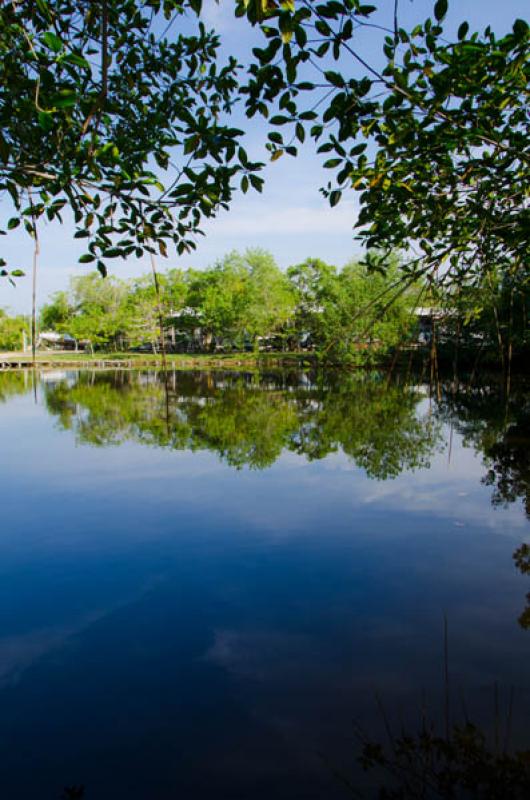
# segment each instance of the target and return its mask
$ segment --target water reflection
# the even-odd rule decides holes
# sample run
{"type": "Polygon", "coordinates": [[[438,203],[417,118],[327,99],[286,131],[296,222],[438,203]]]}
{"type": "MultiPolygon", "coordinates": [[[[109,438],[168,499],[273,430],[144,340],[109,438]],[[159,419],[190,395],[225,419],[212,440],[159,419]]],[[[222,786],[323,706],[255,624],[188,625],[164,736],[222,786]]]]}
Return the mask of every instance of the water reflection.
{"type": "Polygon", "coordinates": [[[27,392],[31,381],[31,376],[25,371],[10,370],[0,373],[0,403],[6,402],[10,398],[27,392]]]}
{"type": "Polygon", "coordinates": [[[167,406],[164,381],[160,374],[114,373],[82,374],[76,379],[44,384],[44,396],[47,407],[63,429],[74,430],[78,442],[100,446],[115,445],[128,441],[176,449],[211,450],[231,467],[261,469],[271,466],[285,449],[310,459],[321,459],[340,450],[355,461],[371,477],[381,479],[394,477],[404,470],[426,467],[440,442],[440,422],[427,410],[418,414],[417,407],[425,392],[415,387],[390,384],[381,375],[336,376],[319,381],[304,375],[253,375],[173,373],[169,376],[167,406]]]}
{"type": "MultiPolygon", "coordinates": [[[[515,384],[508,399],[503,396],[502,386],[497,379],[455,390],[452,382],[442,385],[439,399],[425,408],[426,387],[389,381],[381,374],[328,375],[325,380],[304,374],[236,375],[229,373],[170,373],[167,390],[161,373],[85,373],[45,382],[43,387],[46,406],[62,428],[74,432],[79,443],[100,446],[116,445],[127,441],[182,450],[211,450],[232,467],[269,468],[286,449],[314,461],[341,450],[370,476],[379,479],[394,478],[404,470],[429,467],[429,459],[442,445],[441,422],[450,423],[463,437],[464,443],[483,455],[486,469],[483,483],[493,487],[492,504],[503,505],[521,499],[530,517],[530,394],[527,384],[515,384]]],[[[20,374],[0,381],[0,400],[14,392],[28,390],[20,374]]]]}
{"type": "MultiPolygon", "coordinates": [[[[332,453],[343,452],[372,479],[384,480],[396,477],[404,471],[429,468],[431,456],[446,448],[451,458],[451,440],[454,431],[461,435],[465,447],[471,448],[484,459],[483,484],[492,488],[491,505],[501,507],[521,500],[530,519],[530,388],[527,381],[515,381],[507,398],[498,375],[469,383],[442,382],[432,399],[427,387],[398,375],[391,380],[379,372],[323,375],[282,371],[266,373],[196,372],[121,371],[46,372],[41,374],[41,396],[49,413],[55,418],[60,429],[73,432],[78,444],[106,447],[132,442],[152,447],[194,451],[208,450],[232,468],[267,469],[285,452],[295,453],[310,461],[324,459],[332,453]],[[449,426],[449,442],[443,434],[442,425],[449,426]]],[[[34,377],[22,372],[0,374],[0,402],[34,390],[34,377]]],[[[521,566],[527,559],[516,558],[516,565],[525,573],[521,566]]],[[[527,627],[530,611],[521,617],[527,627]]]]}
{"type": "MultiPolygon", "coordinates": [[[[2,522],[0,545],[0,792],[11,800],[59,795],[62,784],[87,784],[87,798],[231,798],[339,798],[344,796],[333,770],[350,777],[355,756],[353,718],[379,742],[383,729],[372,690],[382,693],[389,716],[417,721],[424,688],[434,718],[443,706],[443,615],[447,615],[450,631],[450,674],[455,704],[465,697],[472,718],[484,729],[493,718],[493,682],[516,687],[513,740],[527,746],[530,691],[526,670],[530,640],[517,624],[526,580],[513,567],[512,553],[526,533],[528,492],[528,392],[517,384],[507,401],[493,378],[470,387],[442,385],[439,402],[421,385],[380,374],[295,374],[170,373],[167,385],[159,373],[46,373],[38,386],[35,405],[30,375],[0,374],[2,522]]],[[[516,564],[525,568],[527,550],[516,564]]]]}
{"type": "Polygon", "coordinates": [[[483,456],[486,472],[483,479],[484,484],[492,487],[492,502],[494,506],[504,506],[521,499],[527,516],[530,518],[530,387],[527,381],[517,381],[506,398],[502,384],[498,376],[471,386],[464,386],[455,392],[453,385],[446,385],[437,408],[437,416],[452,425],[463,437],[465,443],[483,456]]]}

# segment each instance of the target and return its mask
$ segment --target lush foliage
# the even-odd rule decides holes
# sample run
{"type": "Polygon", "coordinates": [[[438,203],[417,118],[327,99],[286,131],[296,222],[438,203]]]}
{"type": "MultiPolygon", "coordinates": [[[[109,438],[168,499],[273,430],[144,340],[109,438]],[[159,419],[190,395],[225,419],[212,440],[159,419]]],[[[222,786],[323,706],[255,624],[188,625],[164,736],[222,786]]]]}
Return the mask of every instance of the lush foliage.
{"type": "MultiPolygon", "coordinates": [[[[333,206],[348,188],[360,192],[359,237],[383,255],[397,248],[407,251],[409,271],[465,282],[501,269],[520,285],[528,280],[529,119],[527,114],[529,26],[516,19],[511,32],[499,39],[488,27],[483,34],[472,33],[466,20],[461,23],[456,41],[448,41],[443,26],[448,0],[436,0],[433,16],[410,31],[399,25],[399,3],[392,4],[387,25],[372,21],[379,7],[356,0],[332,0],[318,4],[304,0],[234,0],[235,14],[262,28],[266,43],[255,50],[244,91],[249,117],[259,114],[270,120],[269,148],[272,159],[297,152],[296,142],[312,136],[336,178],[323,189],[333,206]],[[381,51],[370,64],[357,45],[362,31],[375,26],[381,33],[381,51]],[[287,137],[278,128],[289,127],[287,137]]],[[[106,259],[167,251],[166,241],[174,240],[180,253],[193,246],[193,235],[201,220],[229,202],[236,177],[244,190],[261,187],[258,168],[237,145],[241,132],[224,123],[240,90],[238,66],[232,57],[225,66],[219,63],[219,36],[206,31],[200,19],[202,0],[148,0],[140,6],[130,0],[97,3],[50,0],[23,0],[0,8],[0,119],[0,189],[9,194],[17,212],[6,225],[14,229],[22,219],[33,236],[40,216],[57,219],[65,205],[74,211],[79,236],[88,240],[84,261],[94,261],[104,273],[106,259]]]]}
{"type": "Polygon", "coordinates": [[[273,128],[288,128],[287,135],[276,129],[269,134],[271,158],[297,153],[295,139],[302,143],[308,134],[316,141],[336,179],[323,189],[333,206],[349,188],[360,192],[359,238],[369,247],[389,252],[396,248],[407,252],[411,274],[428,273],[434,278],[442,276],[462,284],[483,276],[493,269],[516,274],[519,284],[528,279],[529,247],[530,124],[527,109],[530,64],[528,59],[529,29],[525,22],[517,19],[510,34],[498,39],[489,27],[482,35],[471,33],[465,20],[459,27],[457,41],[448,41],[442,25],[448,6],[447,0],[436,0],[433,17],[408,32],[399,25],[399,3],[393,3],[387,28],[382,27],[381,57],[368,64],[357,45],[364,26],[370,27],[377,7],[352,0],[316,4],[303,0],[282,3],[239,0],[238,12],[261,26],[267,45],[256,50],[246,91],[248,114],[268,117],[272,106],[278,111],[269,119],[273,128]]]}
{"type": "MultiPolygon", "coordinates": [[[[161,373],[116,372],[81,372],[74,382],[63,380],[42,384],[47,406],[64,428],[73,430],[81,443],[98,445],[117,444],[132,440],[163,447],[209,449],[234,466],[266,467],[286,448],[313,461],[341,449],[373,477],[386,478],[398,476],[402,470],[425,466],[440,444],[441,423],[448,424],[462,436],[464,445],[482,453],[484,460],[484,483],[492,488],[493,505],[520,502],[530,515],[529,386],[519,381],[506,398],[503,382],[490,377],[479,382],[444,382],[427,415],[418,414],[417,403],[423,397],[415,388],[423,378],[413,370],[405,381],[402,373],[391,376],[374,371],[322,374],[283,372],[262,374],[188,371],[170,372],[167,382],[161,373]],[[165,399],[169,397],[169,417],[165,399]]],[[[32,389],[27,373],[12,371],[0,374],[0,400],[32,389]]],[[[530,572],[527,546],[519,552],[518,566],[530,572]]]]}
{"type": "MultiPolygon", "coordinates": [[[[350,261],[340,272],[321,261],[309,260],[282,273],[269,253],[261,250],[250,250],[243,254],[233,252],[206,270],[169,271],[158,276],[164,328],[172,333],[174,345],[189,343],[194,336],[197,349],[258,347],[260,342],[277,349],[296,349],[310,347],[329,359],[346,361],[352,358],[365,361],[408,341],[416,330],[412,309],[418,296],[410,289],[405,293],[400,286],[399,264],[395,263],[385,274],[371,275],[365,265],[350,261]]],[[[150,275],[129,282],[110,277],[103,281],[95,273],[72,280],[69,292],[59,292],[41,311],[41,328],[51,328],[72,334],[79,339],[90,339],[93,344],[116,347],[156,342],[160,337],[159,299],[150,275]]]]}
{"type": "MultiPolygon", "coordinates": [[[[164,328],[176,332],[169,343],[184,350],[195,334],[195,349],[241,349],[264,341],[275,349],[311,348],[327,360],[367,362],[418,340],[418,326],[412,310],[420,305],[434,310],[437,317],[436,342],[450,358],[467,362],[509,364],[513,357],[523,360],[529,349],[530,286],[518,287],[496,272],[474,286],[455,287],[449,292],[441,291],[426,280],[403,281],[401,265],[393,258],[384,271],[372,271],[369,264],[352,261],[340,270],[318,259],[308,259],[282,273],[269,253],[251,249],[244,254],[232,252],[207,270],[169,270],[158,275],[164,328]]],[[[58,292],[41,310],[40,329],[64,331],[103,347],[135,346],[160,339],[159,299],[150,274],[127,282],[112,276],[106,283],[93,274],[72,280],[69,292],[58,292]]]]}
{"type": "Polygon", "coordinates": [[[483,454],[486,471],[483,482],[492,488],[492,503],[498,507],[521,500],[525,513],[530,520],[530,402],[528,387],[520,384],[510,390],[509,396],[504,395],[498,382],[490,380],[456,392],[449,386],[442,393],[438,413],[462,435],[465,443],[483,454]]]}
{"type": "MultiPolygon", "coordinates": [[[[175,328],[184,335],[200,329],[202,343],[206,349],[216,340],[223,340],[227,346],[242,347],[246,341],[252,343],[259,337],[268,336],[286,324],[294,311],[294,294],[287,278],[280,270],[269,253],[258,250],[249,250],[243,255],[233,252],[207,270],[170,270],[158,276],[164,328],[175,328]]],[[[160,339],[159,297],[150,274],[127,282],[112,276],[103,281],[96,272],[85,276],[72,279],[69,291],[57,293],[41,310],[41,328],[51,328],[70,333],[80,339],[90,339],[93,343],[118,347],[122,344],[139,344],[160,339]]]]}
{"type": "Polygon", "coordinates": [[[0,350],[12,351],[15,350],[22,350],[23,346],[23,337],[24,333],[28,334],[28,321],[23,316],[19,315],[14,317],[7,314],[4,310],[0,309],[0,350]]]}
{"type": "Polygon", "coordinates": [[[210,270],[190,273],[189,305],[213,336],[225,338],[238,346],[242,345],[246,338],[255,343],[258,337],[268,336],[285,325],[294,312],[294,295],[287,279],[279,269],[271,255],[264,250],[248,250],[243,256],[234,251],[220,261],[210,270]]]}
{"type": "Polygon", "coordinates": [[[345,265],[341,272],[319,260],[310,259],[289,269],[288,274],[297,292],[297,305],[294,325],[299,337],[307,333],[325,357],[345,362],[352,359],[364,361],[405,343],[415,335],[417,329],[411,312],[418,298],[410,286],[407,292],[403,288],[400,266],[395,259],[385,272],[372,273],[368,264],[352,261],[345,265]]]}
{"type": "Polygon", "coordinates": [[[225,123],[238,92],[237,63],[232,57],[223,66],[218,59],[219,36],[207,30],[197,17],[201,4],[199,0],[147,0],[140,5],[130,0],[91,2],[87,0],[25,0],[0,5],[0,192],[10,199],[15,212],[6,225],[8,231],[23,223],[31,236],[37,236],[39,219],[60,220],[64,208],[73,211],[78,237],[87,241],[82,263],[94,262],[103,274],[109,259],[167,251],[167,242],[174,242],[179,253],[194,247],[194,236],[202,218],[211,216],[230,200],[236,177],[259,189],[262,181],[254,174],[259,165],[250,163],[238,141],[242,132],[225,123]]]}
{"type": "MultiPolygon", "coordinates": [[[[441,291],[425,280],[403,281],[401,265],[394,258],[384,271],[372,271],[369,264],[352,261],[340,270],[318,259],[309,259],[282,272],[269,253],[252,249],[243,254],[232,252],[206,270],[169,270],[158,274],[158,295],[151,274],[125,281],[113,276],[103,280],[95,273],[72,279],[69,290],[57,292],[41,309],[39,330],[65,332],[105,350],[149,345],[157,351],[161,337],[161,320],[167,346],[174,350],[240,350],[258,346],[278,350],[310,349],[324,360],[343,364],[353,362],[369,363],[392,351],[423,341],[429,345],[433,333],[441,356],[454,362],[510,366],[513,359],[521,366],[530,351],[528,316],[530,305],[530,286],[518,287],[496,272],[474,286],[456,286],[449,292],[441,291]],[[431,310],[436,320],[435,330],[419,326],[414,310],[419,306],[431,310]]],[[[22,318],[9,318],[3,313],[2,329],[14,332],[10,342],[4,337],[4,349],[20,349],[22,318]]]]}
{"type": "Polygon", "coordinates": [[[503,275],[499,269],[493,269],[476,281],[474,285],[452,286],[449,291],[431,288],[424,295],[436,306],[444,309],[445,316],[442,333],[450,342],[454,351],[472,349],[478,357],[495,354],[496,363],[502,365],[508,372],[513,357],[517,356],[521,362],[530,354],[530,281],[520,282],[512,272],[503,275]]]}
{"type": "Polygon", "coordinates": [[[368,740],[364,735],[360,736],[363,746],[360,762],[364,769],[378,775],[380,780],[378,796],[382,800],[434,800],[438,798],[468,798],[472,800],[502,800],[509,797],[513,800],[525,800],[530,790],[530,751],[509,752],[506,743],[502,749],[498,745],[492,746],[481,729],[472,724],[466,716],[465,721],[454,725],[443,734],[437,730],[434,724],[423,719],[418,732],[403,730],[384,744],[368,740]]]}

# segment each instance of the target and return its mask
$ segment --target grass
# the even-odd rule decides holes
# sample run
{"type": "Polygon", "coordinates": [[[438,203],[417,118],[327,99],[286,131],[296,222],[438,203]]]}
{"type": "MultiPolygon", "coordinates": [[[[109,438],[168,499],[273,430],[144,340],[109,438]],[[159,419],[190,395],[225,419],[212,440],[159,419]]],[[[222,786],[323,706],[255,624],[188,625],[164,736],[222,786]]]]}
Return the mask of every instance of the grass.
{"type": "MultiPolygon", "coordinates": [[[[313,354],[304,352],[266,353],[239,352],[237,353],[197,354],[170,354],[166,356],[167,362],[172,368],[193,369],[221,368],[225,369],[245,367],[249,368],[283,366],[294,366],[301,368],[313,366],[316,358],[313,354]]],[[[51,351],[44,353],[37,353],[36,364],[42,367],[51,367],[72,365],[89,367],[122,366],[130,368],[149,366],[162,367],[163,361],[161,354],[120,352],[98,352],[93,355],[81,352],[64,352],[51,351]]],[[[12,368],[31,366],[33,362],[30,353],[5,353],[0,355],[0,369],[2,364],[12,368]]]]}

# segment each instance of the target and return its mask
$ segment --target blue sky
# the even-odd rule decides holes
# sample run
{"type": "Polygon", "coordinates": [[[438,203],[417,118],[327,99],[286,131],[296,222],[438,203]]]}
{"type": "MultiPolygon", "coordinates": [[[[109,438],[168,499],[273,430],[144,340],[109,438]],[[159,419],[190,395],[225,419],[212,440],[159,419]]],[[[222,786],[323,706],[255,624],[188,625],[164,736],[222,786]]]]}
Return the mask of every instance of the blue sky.
{"type": "MultiPolygon", "coordinates": [[[[206,267],[232,249],[244,250],[249,247],[262,247],[271,251],[283,269],[312,255],[339,266],[360,253],[359,246],[354,240],[352,228],[356,218],[357,202],[353,193],[332,210],[320,194],[319,187],[329,180],[329,174],[322,170],[309,142],[301,151],[297,159],[284,157],[266,167],[264,194],[236,195],[230,210],[202,227],[207,235],[199,240],[196,252],[183,258],[171,255],[159,267],[206,267]]],[[[40,273],[38,291],[39,304],[44,303],[51,293],[66,287],[70,276],[82,274],[88,269],[77,262],[83,247],[72,238],[73,226],[67,222],[62,226],[47,226],[41,233],[40,273]]],[[[505,0],[502,4],[491,0],[452,0],[444,26],[450,35],[465,18],[473,29],[479,30],[490,24],[500,35],[510,29],[515,18],[528,18],[528,4],[523,0],[505,0]]],[[[28,314],[31,303],[30,270],[33,244],[23,233],[16,231],[2,239],[2,255],[12,267],[26,270],[28,275],[12,287],[5,281],[0,281],[0,306],[28,314]]],[[[244,62],[259,34],[232,17],[233,0],[204,0],[206,22],[217,28],[222,35],[225,52],[234,54],[244,62]]],[[[400,0],[400,24],[407,28],[431,15],[433,3],[428,0],[400,0]]],[[[248,152],[256,160],[267,160],[263,149],[266,133],[264,126],[256,119],[246,124],[248,152]]],[[[126,262],[117,259],[112,265],[113,273],[121,277],[133,277],[150,269],[146,260],[131,259],[126,262]]],[[[377,62],[380,45],[380,36],[364,32],[361,47],[372,63],[377,62]]],[[[394,0],[381,0],[380,22],[387,21],[393,15],[394,0]]],[[[2,212],[4,219],[8,209],[4,205],[2,212]]]]}

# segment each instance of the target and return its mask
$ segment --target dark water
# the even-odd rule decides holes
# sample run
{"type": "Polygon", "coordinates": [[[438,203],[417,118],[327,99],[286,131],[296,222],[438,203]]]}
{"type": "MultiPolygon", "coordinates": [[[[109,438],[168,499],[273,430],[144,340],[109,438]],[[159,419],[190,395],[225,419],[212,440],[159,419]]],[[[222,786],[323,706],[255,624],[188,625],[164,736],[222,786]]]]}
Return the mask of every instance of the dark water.
{"type": "Polygon", "coordinates": [[[356,767],[358,728],[376,737],[384,736],[384,715],[392,726],[416,725],[423,710],[438,724],[444,724],[444,615],[448,622],[451,719],[466,711],[488,733],[495,721],[495,683],[501,715],[513,691],[512,740],[530,747],[530,631],[522,626],[530,579],[516,570],[512,554],[530,534],[529,393],[516,383],[507,401],[493,379],[455,392],[446,384],[431,402],[426,388],[372,375],[327,378],[293,374],[245,375],[178,373],[169,376],[167,397],[159,374],[123,373],[44,373],[33,387],[30,374],[0,374],[1,510],[0,561],[0,796],[9,800],[60,797],[63,785],[84,783],[88,800],[196,798],[337,798],[350,796],[336,773],[363,784],[356,767]]]}

